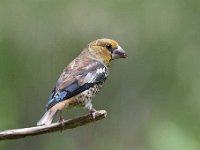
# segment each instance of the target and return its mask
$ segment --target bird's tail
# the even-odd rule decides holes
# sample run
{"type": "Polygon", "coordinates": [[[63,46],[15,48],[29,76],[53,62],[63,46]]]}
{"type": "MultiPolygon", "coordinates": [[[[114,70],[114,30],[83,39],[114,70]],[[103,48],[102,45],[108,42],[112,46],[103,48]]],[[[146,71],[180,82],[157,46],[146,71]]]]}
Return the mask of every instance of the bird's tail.
{"type": "Polygon", "coordinates": [[[50,123],[52,122],[54,115],[59,111],[57,110],[50,110],[46,111],[46,112],[41,119],[37,122],[37,126],[46,125],[52,124],[50,123]]]}

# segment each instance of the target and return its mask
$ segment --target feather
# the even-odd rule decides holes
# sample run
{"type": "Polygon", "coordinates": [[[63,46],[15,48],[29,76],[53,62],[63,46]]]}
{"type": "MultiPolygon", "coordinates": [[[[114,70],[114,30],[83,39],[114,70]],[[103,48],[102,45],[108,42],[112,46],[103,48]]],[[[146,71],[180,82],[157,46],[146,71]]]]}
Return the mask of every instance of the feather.
{"type": "Polygon", "coordinates": [[[59,111],[57,110],[50,110],[46,111],[46,112],[41,119],[37,122],[37,126],[43,125],[47,125],[51,124],[52,120],[53,120],[53,116],[59,111]]]}
{"type": "Polygon", "coordinates": [[[101,63],[95,60],[85,61],[83,66],[83,64],[82,59],[77,59],[71,63],[73,66],[70,65],[65,69],[65,73],[61,75],[52,93],[48,103],[46,107],[47,109],[48,110],[56,104],[72,97],[92,87],[96,84],[102,83],[106,80],[107,76],[107,69],[104,64],[101,63]],[[80,62],[81,61],[82,62],[81,67],[82,68],[78,67],[80,62]]]}

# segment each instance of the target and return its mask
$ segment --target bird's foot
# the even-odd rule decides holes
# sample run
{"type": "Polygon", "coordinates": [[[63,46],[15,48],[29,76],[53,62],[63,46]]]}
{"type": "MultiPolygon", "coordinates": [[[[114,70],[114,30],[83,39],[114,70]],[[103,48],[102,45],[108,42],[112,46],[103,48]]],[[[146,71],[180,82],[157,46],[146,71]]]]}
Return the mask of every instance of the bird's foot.
{"type": "MultiPolygon", "coordinates": [[[[64,128],[64,117],[63,119],[62,115],[60,115],[58,121],[60,123],[61,123],[63,130],[64,128]]],[[[62,133],[62,130],[61,131],[62,133]]]]}
{"type": "Polygon", "coordinates": [[[63,115],[59,115],[58,122],[60,123],[64,121],[63,117],[61,116],[63,115]]]}
{"type": "Polygon", "coordinates": [[[92,119],[95,119],[96,109],[92,108],[90,111],[90,113],[92,117],[92,119]]]}

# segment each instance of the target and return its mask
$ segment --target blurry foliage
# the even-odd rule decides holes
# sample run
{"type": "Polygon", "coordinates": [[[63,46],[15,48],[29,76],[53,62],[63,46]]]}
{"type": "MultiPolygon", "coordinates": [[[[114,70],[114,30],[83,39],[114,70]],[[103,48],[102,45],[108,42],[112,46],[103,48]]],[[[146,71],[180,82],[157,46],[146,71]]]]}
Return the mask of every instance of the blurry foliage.
{"type": "MultiPolygon", "coordinates": [[[[8,1],[0,0],[0,7],[0,93],[1,97],[0,114],[1,121],[0,130],[33,126],[43,114],[47,99],[61,71],[89,42],[98,38],[107,37],[117,40],[127,52],[129,57],[125,60],[117,60],[111,64],[110,76],[102,90],[94,100],[94,104],[97,109],[106,109],[108,113],[108,118],[99,122],[73,130],[16,140],[1,142],[0,149],[8,150],[17,148],[33,150],[38,149],[48,150],[52,149],[97,150],[107,149],[122,150],[130,150],[134,149],[141,150],[196,150],[200,149],[200,132],[199,128],[200,124],[200,91],[200,58],[200,18],[200,1],[196,0],[171,0],[167,1],[161,0],[136,0],[80,1],[28,0],[8,1]]],[[[79,110],[65,113],[65,119],[88,111],[79,110]]]]}

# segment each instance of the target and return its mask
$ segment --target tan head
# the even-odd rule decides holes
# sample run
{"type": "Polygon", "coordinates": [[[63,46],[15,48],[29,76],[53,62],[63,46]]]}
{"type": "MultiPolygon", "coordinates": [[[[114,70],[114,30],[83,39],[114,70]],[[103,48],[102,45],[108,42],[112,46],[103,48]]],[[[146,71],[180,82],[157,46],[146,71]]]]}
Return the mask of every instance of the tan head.
{"type": "Polygon", "coordinates": [[[126,52],[121,48],[117,42],[111,39],[99,39],[97,40],[92,42],[88,44],[88,49],[92,55],[93,55],[98,59],[102,61],[107,65],[108,65],[110,61],[115,59],[122,58],[126,58],[127,56],[126,52]]]}

